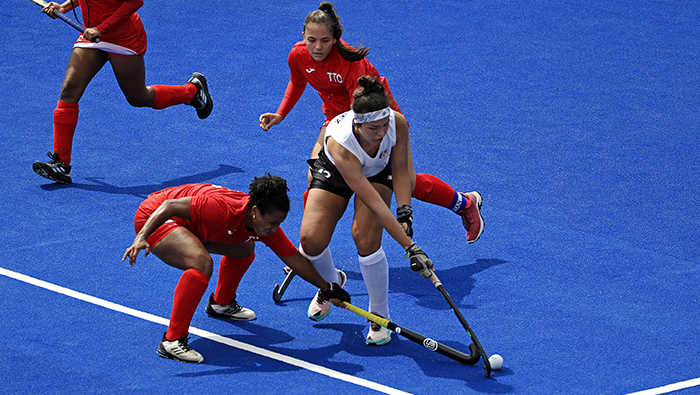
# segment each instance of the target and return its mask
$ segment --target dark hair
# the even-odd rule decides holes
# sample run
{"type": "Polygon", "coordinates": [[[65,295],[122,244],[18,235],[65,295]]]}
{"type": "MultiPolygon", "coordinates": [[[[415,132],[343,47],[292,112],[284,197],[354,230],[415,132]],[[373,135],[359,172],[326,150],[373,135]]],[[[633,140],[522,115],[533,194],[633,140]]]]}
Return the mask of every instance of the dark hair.
{"type": "Polygon", "coordinates": [[[287,193],[288,189],[286,180],[278,176],[273,176],[268,173],[262,177],[255,177],[249,187],[250,204],[257,206],[262,216],[270,212],[279,211],[284,213],[288,213],[290,208],[290,202],[287,193]]]}
{"type": "Polygon", "coordinates": [[[352,62],[362,60],[366,56],[370,49],[363,46],[357,48],[344,45],[340,39],[344,29],[340,23],[337,15],[331,2],[322,2],[318,9],[307,15],[304,22],[304,31],[306,31],[306,26],[311,23],[321,24],[326,26],[336,40],[336,47],[341,57],[347,61],[352,62]]]}
{"type": "Polygon", "coordinates": [[[392,101],[386,96],[384,85],[374,76],[362,76],[358,78],[358,83],[359,87],[354,91],[353,96],[352,110],[356,113],[366,113],[380,110],[390,106],[392,101]]]}

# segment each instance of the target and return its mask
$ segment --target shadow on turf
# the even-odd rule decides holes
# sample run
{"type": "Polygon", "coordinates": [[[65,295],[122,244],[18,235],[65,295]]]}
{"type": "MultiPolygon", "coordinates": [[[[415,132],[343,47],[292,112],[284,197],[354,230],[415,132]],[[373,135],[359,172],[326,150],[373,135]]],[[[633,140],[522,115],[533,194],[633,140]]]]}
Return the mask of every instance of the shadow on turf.
{"type": "MultiPolygon", "coordinates": [[[[473,366],[464,365],[439,354],[430,351],[394,333],[390,344],[379,347],[366,346],[364,339],[368,326],[364,324],[315,324],[314,328],[319,331],[319,336],[323,336],[325,331],[339,331],[342,335],[340,342],[331,346],[303,349],[291,349],[274,345],[292,341],[295,339],[284,331],[259,325],[251,322],[239,322],[235,324],[250,333],[250,335],[229,335],[225,337],[347,374],[356,376],[364,372],[373,372],[377,367],[393,371],[415,365],[428,377],[463,381],[466,386],[477,391],[491,393],[512,393],[512,387],[498,383],[496,378],[508,372],[504,370],[492,375],[492,379],[485,379],[482,361],[473,366]],[[344,353],[372,361],[372,357],[384,357],[375,364],[369,362],[361,364],[334,360],[344,353]],[[387,357],[396,357],[400,359],[386,361],[387,357]],[[410,358],[412,362],[405,362],[400,358],[410,358]]],[[[301,368],[202,338],[196,338],[189,344],[205,356],[204,365],[217,366],[222,368],[207,371],[182,373],[176,376],[183,377],[194,377],[227,375],[248,372],[274,372],[297,371],[301,368]]],[[[435,340],[456,349],[469,352],[468,346],[457,342],[441,339],[435,340]]],[[[377,380],[383,376],[383,372],[376,372],[377,380]]],[[[420,380],[419,376],[410,380],[420,380]]]]}
{"type": "MultiPolygon", "coordinates": [[[[389,293],[403,293],[416,297],[416,305],[435,310],[451,310],[448,304],[430,281],[413,272],[407,267],[389,269],[390,286],[389,293]]],[[[500,259],[477,259],[475,263],[444,270],[436,271],[445,288],[450,296],[460,308],[474,308],[471,306],[460,304],[462,300],[470,294],[475,282],[473,276],[483,271],[508,262],[500,259]]],[[[362,273],[343,269],[349,280],[363,281],[362,273]]],[[[283,297],[278,304],[283,305],[289,302],[307,300],[307,298],[286,299],[283,297]]]]}
{"type": "MultiPolygon", "coordinates": [[[[422,307],[437,310],[450,310],[449,306],[442,296],[429,279],[423,278],[420,274],[412,272],[408,266],[400,268],[390,268],[389,272],[390,284],[390,293],[403,293],[416,297],[416,304],[422,307]]],[[[473,277],[478,273],[509,262],[501,259],[483,259],[476,259],[475,263],[443,270],[436,264],[436,272],[448,293],[459,307],[474,308],[459,303],[470,294],[476,281],[473,277]]],[[[361,274],[357,272],[344,271],[350,280],[363,281],[361,274]]]]}
{"type": "Polygon", "coordinates": [[[210,171],[191,175],[165,181],[158,184],[143,185],[126,187],[120,187],[103,182],[101,177],[87,177],[84,179],[94,184],[83,184],[75,182],[68,184],[53,183],[41,185],[42,189],[49,191],[59,190],[69,188],[73,188],[105,193],[114,194],[132,195],[145,198],[152,193],[165,188],[192,183],[202,183],[218,177],[234,173],[244,173],[243,169],[236,167],[223,164],[220,164],[218,168],[210,171]]]}

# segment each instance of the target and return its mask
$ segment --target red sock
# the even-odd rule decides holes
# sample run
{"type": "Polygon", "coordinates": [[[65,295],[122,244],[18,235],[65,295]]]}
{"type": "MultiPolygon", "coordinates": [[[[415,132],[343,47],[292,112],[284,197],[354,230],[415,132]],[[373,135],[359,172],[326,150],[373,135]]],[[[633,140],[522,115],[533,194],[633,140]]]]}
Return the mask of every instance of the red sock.
{"type": "Polygon", "coordinates": [[[231,258],[224,255],[221,259],[219,269],[219,274],[216,291],[215,290],[214,301],[218,304],[222,306],[228,305],[236,296],[238,286],[243,276],[251,265],[255,258],[255,254],[242,258],[231,258]]]}
{"type": "Polygon", "coordinates": [[[59,100],[56,108],[53,113],[54,129],[54,133],[53,152],[58,153],[60,158],[66,165],[70,165],[73,139],[78,120],[79,110],[79,105],[59,100]]]}
{"type": "Polygon", "coordinates": [[[471,203],[470,199],[465,199],[460,195],[450,186],[443,181],[432,175],[423,173],[416,175],[416,185],[412,197],[422,201],[450,209],[456,212],[461,211],[471,203]]]}
{"type": "Polygon", "coordinates": [[[175,289],[174,294],[173,306],[169,326],[166,336],[167,341],[173,341],[185,337],[188,333],[190,324],[195,311],[205,292],[208,285],[209,277],[195,269],[188,269],[182,275],[175,289]]]}
{"type": "Polygon", "coordinates": [[[154,90],[155,96],[154,103],[150,106],[154,109],[163,109],[175,105],[187,103],[193,99],[197,92],[197,87],[191,83],[177,86],[165,85],[150,85],[154,90]]]}

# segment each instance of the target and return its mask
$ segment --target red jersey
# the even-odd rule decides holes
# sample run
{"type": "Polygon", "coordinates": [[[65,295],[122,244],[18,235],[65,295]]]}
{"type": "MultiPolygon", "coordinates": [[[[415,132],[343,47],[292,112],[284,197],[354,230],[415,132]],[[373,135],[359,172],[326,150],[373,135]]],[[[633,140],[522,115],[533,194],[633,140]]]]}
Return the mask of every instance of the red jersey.
{"type": "MultiPolygon", "coordinates": [[[[97,28],[101,34],[101,40],[131,49],[142,56],[145,54],[147,45],[146,34],[139,16],[136,12],[143,4],[143,0],[79,0],[83,20],[83,24],[86,28],[91,27],[97,28]]],[[[77,42],[90,43],[81,36],[77,42]]]]}
{"type": "MultiPolygon", "coordinates": [[[[377,70],[366,58],[353,62],[344,60],[334,45],[325,61],[318,62],[313,59],[309,53],[305,43],[302,41],[295,44],[289,54],[288,61],[290,72],[290,81],[286,89],[284,97],[276,113],[286,117],[304,92],[307,83],[317,90],[323,102],[323,112],[328,120],[351,109],[352,95],[358,85],[357,81],[359,77],[366,75],[378,77],[384,85],[387,95],[392,101],[392,108],[401,113],[399,108],[393,99],[386,80],[380,76],[377,70]]],[[[346,45],[348,44],[341,40],[346,45]]]]}
{"type": "Polygon", "coordinates": [[[296,253],[297,249],[286,236],[281,227],[274,233],[268,236],[261,236],[245,227],[244,219],[248,208],[249,194],[210,184],[188,184],[180,186],[172,187],[153,193],[139,207],[149,215],[166,200],[187,197],[191,197],[190,208],[191,220],[175,217],[171,218],[176,222],[189,230],[203,242],[212,242],[230,245],[252,241],[261,241],[280,257],[287,257],[296,253]]]}

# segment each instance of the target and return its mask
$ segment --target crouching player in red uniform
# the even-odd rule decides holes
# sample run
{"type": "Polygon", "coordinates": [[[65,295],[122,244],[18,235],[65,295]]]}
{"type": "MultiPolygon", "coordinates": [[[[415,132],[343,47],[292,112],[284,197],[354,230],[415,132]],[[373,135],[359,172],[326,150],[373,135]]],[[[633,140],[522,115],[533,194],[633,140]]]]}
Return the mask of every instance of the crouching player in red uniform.
{"type": "Polygon", "coordinates": [[[80,5],[85,31],[74,44],[67,66],[57,105],[53,113],[53,151],[47,154],[51,160],[47,162],[35,161],[32,169],[39,175],[59,183],[67,184],[72,182],[71,167],[73,140],[78,121],[79,107],[78,103],[92,79],[108,61],[111,65],[118,83],[129,104],[135,107],[147,107],[161,109],[180,104],[185,104],[195,107],[198,117],[203,119],[208,117],[213,107],[206,80],[202,74],[196,72],[185,85],[145,85],[145,72],[144,57],[147,46],[147,36],[137,11],[143,4],[143,0],[68,0],[61,4],[51,2],[42,10],[54,19],[53,9],[65,13],[80,5]],[[92,41],[100,37],[98,44],[92,41]]]}
{"type": "Polygon", "coordinates": [[[164,334],[157,351],[160,356],[183,362],[202,363],[203,356],[188,346],[188,330],[195,311],[206,291],[213,269],[212,253],[222,255],[219,266],[219,275],[216,290],[209,298],[206,311],[210,316],[238,320],[252,320],[257,317],[252,310],[240,306],[236,300],[237,286],[255,258],[255,241],[261,241],[275,252],[286,265],[292,268],[303,278],[321,289],[322,298],[342,308],[342,301],[350,301],[350,295],[336,283],[328,283],[290,241],[280,227],[287,215],[290,207],[285,179],[267,174],[263,177],[256,177],[250,185],[248,194],[209,184],[189,184],[165,189],[151,194],[139,207],[136,213],[134,223],[137,236],[123,256],[124,261],[128,256],[131,266],[135,263],[139,251],[144,250],[146,256],[151,252],[168,265],[184,271],[175,289],[173,305],[168,331],[164,334]]]}

